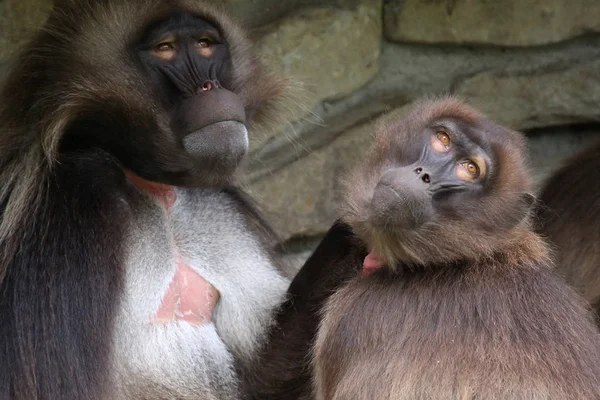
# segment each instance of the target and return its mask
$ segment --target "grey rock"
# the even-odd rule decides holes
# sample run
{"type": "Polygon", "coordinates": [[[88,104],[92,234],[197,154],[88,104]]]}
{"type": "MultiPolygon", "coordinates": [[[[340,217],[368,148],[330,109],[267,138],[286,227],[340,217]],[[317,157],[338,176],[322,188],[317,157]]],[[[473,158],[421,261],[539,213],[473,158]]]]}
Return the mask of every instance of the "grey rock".
{"type": "MultiPolygon", "coordinates": [[[[311,111],[321,102],[346,97],[363,86],[378,74],[381,48],[381,0],[358,0],[353,8],[320,7],[303,9],[271,25],[261,33],[258,42],[258,49],[262,62],[269,65],[275,74],[300,82],[303,87],[300,104],[295,104],[296,123],[289,128],[292,132],[301,123],[312,118],[311,111]]],[[[257,132],[251,143],[251,150],[261,148],[276,132],[257,132]]]]}
{"type": "Polygon", "coordinates": [[[379,68],[381,33],[381,0],[363,0],[353,9],[347,9],[324,7],[306,9],[276,23],[270,29],[258,42],[258,48],[262,61],[269,64],[281,75],[292,78],[305,83],[309,101],[306,106],[310,110],[322,101],[338,99],[349,95],[375,77],[379,68]]]}
{"type": "Polygon", "coordinates": [[[0,2],[0,63],[5,62],[15,55],[18,50],[31,38],[32,34],[44,23],[53,4],[52,0],[5,0],[0,2]]]}
{"type": "Polygon", "coordinates": [[[258,29],[271,22],[283,17],[287,16],[300,9],[315,6],[320,6],[342,8],[355,8],[360,0],[288,0],[284,1],[278,0],[223,0],[227,7],[239,21],[243,22],[246,26],[252,29],[258,29]]]}
{"type": "Polygon", "coordinates": [[[384,22],[386,37],[393,41],[430,43],[487,44],[506,46],[527,46],[554,43],[586,33],[600,31],[600,3],[596,0],[544,0],[408,0],[386,0],[384,22]]]}
{"type": "Polygon", "coordinates": [[[534,71],[514,74],[503,72],[485,72],[463,81],[456,92],[462,96],[502,124],[520,129],[594,121],[600,121],[600,58],[592,61],[544,72],[534,71]]]}

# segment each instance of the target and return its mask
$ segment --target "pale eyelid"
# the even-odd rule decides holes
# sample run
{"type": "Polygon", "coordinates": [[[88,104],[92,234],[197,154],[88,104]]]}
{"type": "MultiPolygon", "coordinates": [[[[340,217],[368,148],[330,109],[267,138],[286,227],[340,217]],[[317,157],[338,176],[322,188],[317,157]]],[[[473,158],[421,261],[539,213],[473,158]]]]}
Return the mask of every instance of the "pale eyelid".
{"type": "Polygon", "coordinates": [[[452,140],[450,134],[445,129],[437,128],[435,132],[431,137],[431,145],[434,150],[439,153],[444,153],[449,151],[452,145],[452,140]],[[438,137],[441,133],[445,134],[449,137],[449,142],[446,146],[438,137]]]}
{"type": "Polygon", "coordinates": [[[475,156],[463,160],[458,163],[456,169],[456,173],[459,178],[465,181],[473,182],[481,179],[485,176],[487,168],[485,160],[480,156],[475,156]],[[478,175],[474,176],[468,171],[467,166],[468,163],[472,163],[476,166],[478,170],[478,175]]]}

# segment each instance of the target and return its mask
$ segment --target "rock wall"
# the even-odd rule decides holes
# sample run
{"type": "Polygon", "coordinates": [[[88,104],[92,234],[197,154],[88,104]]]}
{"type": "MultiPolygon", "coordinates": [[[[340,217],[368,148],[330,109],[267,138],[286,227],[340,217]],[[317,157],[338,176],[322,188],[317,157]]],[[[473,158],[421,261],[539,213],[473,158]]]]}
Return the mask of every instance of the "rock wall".
{"type": "MultiPolygon", "coordinates": [[[[419,97],[447,93],[459,94],[499,122],[529,134],[532,164],[539,182],[559,165],[564,158],[600,137],[600,0],[306,0],[222,0],[251,30],[263,60],[276,70],[303,82],[307,100],[299,112],[297,120],[275,135],[254,137],[250,154],[241,181],[258,201],[279,233],[298,251],[311,247],[336,217],[337,177],[361,156],[370,141],[373,125],[378,119],[403,115],[419,97]]],[[[7,63],[32,30],[42,23],[51,4],[51,0],[0,0],[0,63],[7,63]]]]}

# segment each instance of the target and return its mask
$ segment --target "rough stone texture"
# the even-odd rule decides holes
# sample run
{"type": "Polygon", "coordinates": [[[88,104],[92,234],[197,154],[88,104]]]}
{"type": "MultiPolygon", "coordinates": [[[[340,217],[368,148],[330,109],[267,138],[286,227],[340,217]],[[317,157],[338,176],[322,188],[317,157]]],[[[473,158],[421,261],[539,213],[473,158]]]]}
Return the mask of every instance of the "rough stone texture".
{"type": "Polygon", "coordinates": [[[13,56],[18,48],[27,42],[33,32],[44,23],[53,3],[51,0],[4,0],[0,2],[0,63],[5,62],[13,56]]]}
{"type": "Polygon", "coordinates": [[[477,75],[461,83],[457,92],[483,111],[493,116],[499,123],[522,129],[571,123],[578,123],[592,120],[600,121],[600,58],[591,62],[580,64],[559,70],[542,73],[511,74],[503,72],[488,72],[477,75]]]}
{"type": "Polygon", "coordinates": [[[240,21],[244,22],[247,27],[252,28],[258,28],[279,18],[289,15],[298,9],[305,8],[312,6],[325,6],[341,8],[355,8],[361,0],[259,0],[224,0],[224,2],[236,17],[240,21]]]}
{"type": "MultiPolygon", "coordinates": [[[[303,87],[302,106],[297,108],[297,125],[316,120],[310,112],[323,101],[339,99],[349,95],[363,86],[377,75],[381,48],[381,18],[382,0],[357,0],[354,8],[347,8],[352,4],[347,0],[346,8],[334,7],[324,7],[303,9],[261,31],[257,42],[261,60],[270,66],[275,72],[301,83],[303,87]]],[[[257,132],[251,143],[251,150],[260,149],[271,137],[257,132]]]]}
{"type": "Polygon", "coordinates": [[[388,0],[385,6],[385,34],[391,40],[407,42],[446,43],[472,43],[508,46],[525,46],[546,44],[568,39],[587,32],[600,31],[600,1],[593,0],[469,0],[388,0]]]}
{"type": "Polygon", "coordinates": [[[378,71],[381,42],[381,0],[363,0],[353,9],[344,9],[331,7],[306,9],[275,24],[259,41],[259,50],[263,61],[273,66],[274,70],[304,83],[309,94],[309,102],[306,106],[310,110],[323,100],[334,100],[349,95],[374,78],[378,71]]]}

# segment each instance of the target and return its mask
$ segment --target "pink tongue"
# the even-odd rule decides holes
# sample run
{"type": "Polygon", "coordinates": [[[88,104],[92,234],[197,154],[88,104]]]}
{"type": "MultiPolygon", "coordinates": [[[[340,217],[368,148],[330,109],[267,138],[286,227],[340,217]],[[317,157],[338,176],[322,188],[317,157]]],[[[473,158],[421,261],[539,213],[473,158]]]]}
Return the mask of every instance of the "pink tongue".
{"type": "Polygon", "coordinates": [[[375,255],[371,251],[365,258],[363,263],[363,267],[361,271],[361,276],[367,276],[384,266],[385,262],[383,258],[375,255]]]}
{"type": "Polygon", "coordinates": [[[188,322],[194,325],[200,325],[209,322],[211,319],[213,311],[219,299],[220,295],[216,288],[198,274],[186,263],[181,258],[178,262],[176,274],[168,289],[156,314],[155,318],[156,322],[165,324],[172,321],[180,320],[188,322]]]}

